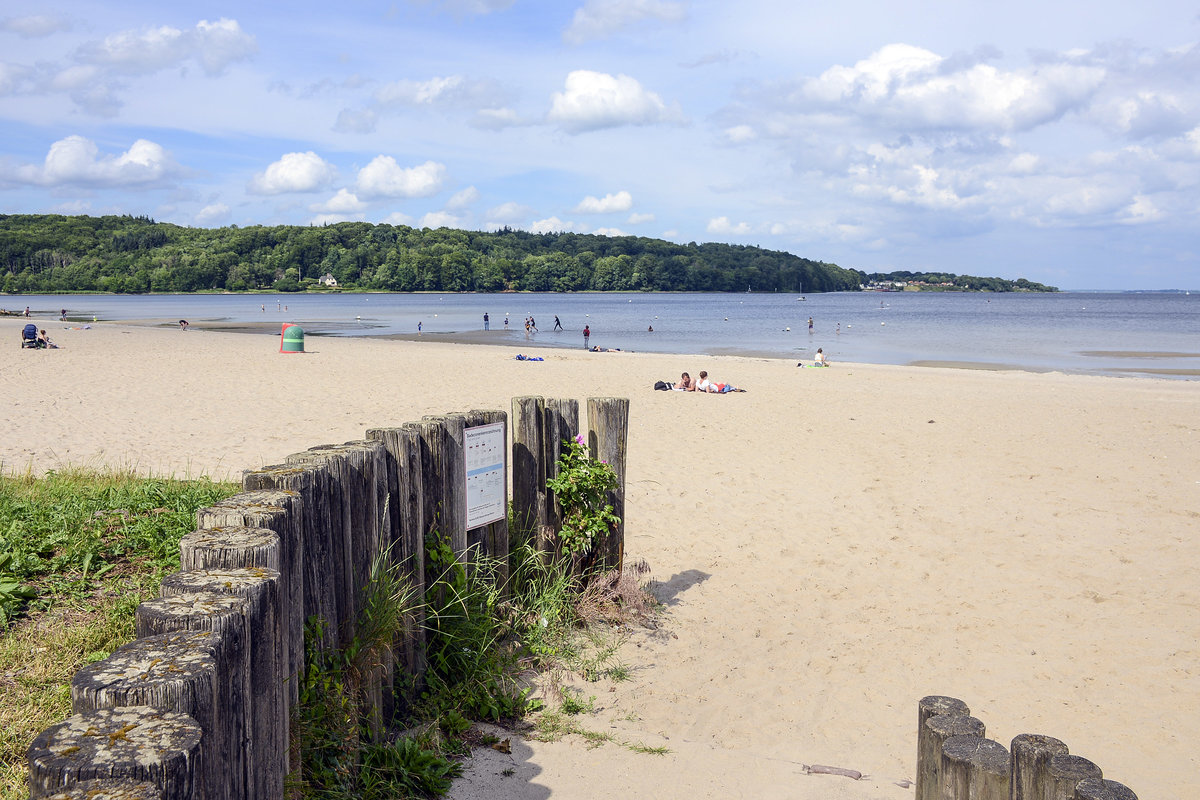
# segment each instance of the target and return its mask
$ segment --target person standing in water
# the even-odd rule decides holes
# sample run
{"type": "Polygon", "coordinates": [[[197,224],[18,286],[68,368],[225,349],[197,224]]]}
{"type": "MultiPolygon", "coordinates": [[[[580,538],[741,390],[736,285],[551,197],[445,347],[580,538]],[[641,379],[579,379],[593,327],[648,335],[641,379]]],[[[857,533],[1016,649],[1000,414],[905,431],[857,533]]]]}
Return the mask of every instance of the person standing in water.
{"type": "Polygon", "coordinates": [[[585,350],[588,349],[588,344],[590,336],[590,328],[586,323],[583,331],[585,350]]]}
{"type": "Polygon", "coordinates": [[[808,329],[810,333],[813,333],[814,327],[814,322],[812,317],[810,316],[808,320],[808,329]]]}
{"type": "Polygon", "coordinates": [[[483,318],[484,330],[486,331],[490,330],[490,326],[489,315],[485,311],[483,318]]]}

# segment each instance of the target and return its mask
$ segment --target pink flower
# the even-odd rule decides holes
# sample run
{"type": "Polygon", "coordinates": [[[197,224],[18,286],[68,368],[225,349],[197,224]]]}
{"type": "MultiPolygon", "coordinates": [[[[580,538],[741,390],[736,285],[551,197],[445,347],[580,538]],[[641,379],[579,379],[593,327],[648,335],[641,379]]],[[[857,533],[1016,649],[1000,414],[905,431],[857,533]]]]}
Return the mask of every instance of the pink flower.
{"type": "Polygon", "coordinates": [[[582,434],[577,434],[575,437],[575,442],[580,445],[583,445],[585,442],[584,438],[582,434]]]}

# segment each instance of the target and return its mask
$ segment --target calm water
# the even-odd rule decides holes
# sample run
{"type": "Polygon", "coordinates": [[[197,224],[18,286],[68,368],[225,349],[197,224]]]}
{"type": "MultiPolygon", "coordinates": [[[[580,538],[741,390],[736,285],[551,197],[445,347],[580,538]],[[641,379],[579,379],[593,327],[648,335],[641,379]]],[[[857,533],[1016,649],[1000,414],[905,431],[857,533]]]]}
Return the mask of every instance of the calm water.
{"type": "Polygon", "coordinates": [[[154,295],[150,296],[68,295],[0,297],[0,305],[11,310],[29,305],[37,317],[56,317],[65,305],[72,320],[122,320],[154,325],[186,318],[192,325],[262,323],[292,322],[301,325],[309,335],[412,335],[420,321],[426,338],[448,337],[510,345],[520,350],[538,347],[582,347],[582,327],[590,324],[592,345],[638,351],[722,354],[754,354],[808,361],[819,346],[835,361],[893,364],[963,362],[1028,369],[1188,378],[1200,378],[1200,295],[1141,293],[976,294],[939,293],[840,293],[800,296],[792,294],[631,294],[543,294],[154,295]],[[541,331],[526,341],[522,319],[534,315],[541,331]],[[492,331],[483,335],[482,315],[489,313],[492,331]],[[556,313],[566,331],[552,331],[556,313]],[[809,316],[815,321],[811,335],[806,327],[809,316]],[[507,332],[502,325],[506,313],[511,321],[507,332]]]}

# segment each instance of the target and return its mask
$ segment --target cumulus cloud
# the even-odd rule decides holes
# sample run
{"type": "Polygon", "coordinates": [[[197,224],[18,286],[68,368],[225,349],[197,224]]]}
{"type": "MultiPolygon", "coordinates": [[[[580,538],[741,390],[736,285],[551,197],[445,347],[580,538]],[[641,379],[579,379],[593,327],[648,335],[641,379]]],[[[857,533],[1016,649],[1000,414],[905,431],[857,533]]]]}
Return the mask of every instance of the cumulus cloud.
{"type": "Polygon", "coordinates": [[[751,229],[750,225],[744,222],[731,223],[727,216],[721,216],[709,220],[706,226],[707,233],[722,235],[746,235],[750,233],[751,229]]]}
{"type": "Polygon", "coordinates": [[[593,234],[611,237],[617,237],[630,235],[618,228],[601,227],[593,230],[593,234]]]}
{"type": "Polygon", "coordinates": [[[251,193],[268,195],[297,192],[309,192],[321,189],[336,178],[336,169],[314,152],[308,151],[303,153],[289,153],[282,156],[280,160],[273,163],[263,172],[258,174],[250,181],[248,189],[251,193]]]}
{"type": "Polygon", "coordinates": [[[206,206],[196,213],[195,217],[195,221],[199,226],[216,225],[221,223],[229,218],[231,210],[229,206],[223,203],[214,203],[206,206]]]}
{"type": "Polygon", "coordinates": [[[634,78],[622,74],[617,76],[586,70],[576,70],[567,75],[564,91],[554,93],[548,119],[575,133],[624,125],[648,125],[663,122],[679,121],[682,117],[677,108],[669,108],[657,94],[646,89],[634,78]]]}
{"type": "Polygon", "coordinates": [[[112,73],[132,75],[149,74],[195,60],[211,75],[220,74],[231,64],[249,57],[257,51],[255,39],[243,31],[236,20],[223,18],[213,22],[202,20],[189,30],[163,26],[136,31],[124,31],[109,35],[101,41],[85,43],[76,53],[79,62],[100,67],[112,73]]]}
{"type": "Polygon", "coordinates": [[[752,127],[748,125],[742,124],[727,128],[723,133],[725,140],[731,143],[736,144],[752,141],[757,138],[757,135],[752,127]]]}
{"type": "Polygon", "coordinates": [[[634,213],[629,216],[627,223],[633,225],[653,222],[656,218],[653,213],[634,213]]]}
{"type": "Polygon", "coordinates": [[[682,2],[674,2],[670,0],[587,0],[585,5],[576,10],[571,24],[563,35],[564,40],[576,45],[587,41],[606,38],[622,30],[647,20],[655,20],[668,23],[677,23],[686,19],[686,5],[682,2]]]}
{"type": "Polygon", "coordinates": [[[58,32],[71,30],[72,26],[69,19],[53,15],[31,15],[18,17],[8,17],[0,21],[0,30],[14,33],[24,38],[42,38],[58,32]]]}
{"type": "Polygon", "coordinates": [[[623,190],[613,194],[608,194],[601,198],[590,196],[585,197],[573,210],[577,213],[600,214],[629,211],[633,203],[631,194],[627,191],[623,190]]]}
{"type": "Polygon", "coordinates": [[[464,208],[478,201],[480,197],[479,191],[473,186],[469,186],[453,194],[446,203],[446,208],[451,209],[459,209],[464,208]]]}
{"type": "Polygon", "coordinates": [[[486,219],[499,223],[514,223],[527,218],[533,214],[533,209],[513,201],[509,201],[486,211],[486,219]]]}
{"type": "Polygon", "coordinates": [[[359,200],[356,195],[341,187],[333,197],[323,203],[311,205],[310,210],[316,212],[345,214],[361,212],[367,205],[359,200]]]}
{"type": "Polygon", "coordinates": [[[526,124],[514,109],[504,107],[488,108],[479,109],[469,123],[474,127],[489,130],[496,130],[526,124]]]}
{"type": "Polygon", "coordinates": [[[530,232],[538,234],[576,231],[580,228],[574,222],[564,221],[555,216],[535,221],[529,226],[530,232]]]}
{"type": "Polygon", "coordinates": [[[118,155],[103,155],[93,141],[74,134],[51,145],[42,165],[26,165],[18,167],[11,177],[20,182],[46,186],[75,185],[106,187],[135,186],[155,183],[179,172],[179,168],[165,149],[156,143],[143,139],[136,140],[127,151],[118,155]]]}
{"type": "Polygon", "coordinates": [[[427,212],[420,220],[419,227],[435,229],[438,228],[454,228],[461,227],[461,218],[453,214],[443,210],[444,211],[427,212]]]}
{"type": "Polygon", "coordinates": [[[401,226],[412,226],[413,220],[410,216],[400,212],[393,212],[384,217],[380,222],[383,224],[387,224],[401,226]]]}
{"type": "Polygon", "coordinates": [[[367,197],[428,197],[440,191],[445,178],[446,167],[442,164],[432,161],[410,168],[402,168],[392,157],[379,155],[359,171],[356,184],[358,192],[367,197]]]}

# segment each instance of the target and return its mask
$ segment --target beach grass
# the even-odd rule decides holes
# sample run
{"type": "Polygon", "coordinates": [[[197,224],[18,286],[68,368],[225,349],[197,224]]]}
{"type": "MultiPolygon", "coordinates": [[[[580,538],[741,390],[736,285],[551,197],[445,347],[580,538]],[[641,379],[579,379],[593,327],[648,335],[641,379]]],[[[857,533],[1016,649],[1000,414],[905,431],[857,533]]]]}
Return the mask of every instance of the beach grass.
{"type": "Polygon", "coordinates": [[[25,753],[37,733],[70,715],[70,679],[81,666],[106,658],[116,647],[134,639],[134,612],[141,601],[155,595],[163,577],[179,568],[179,540],[195,527],[195,511],[237,492],[237,485],[206,480],[175,480],[115,471],[64,470],[37,477],[30,474],[0,477],[0,690],[0,800],[27,798],[25,753]]]}

